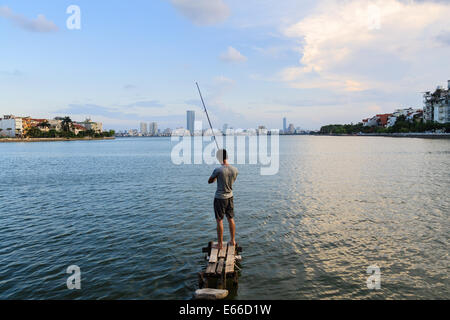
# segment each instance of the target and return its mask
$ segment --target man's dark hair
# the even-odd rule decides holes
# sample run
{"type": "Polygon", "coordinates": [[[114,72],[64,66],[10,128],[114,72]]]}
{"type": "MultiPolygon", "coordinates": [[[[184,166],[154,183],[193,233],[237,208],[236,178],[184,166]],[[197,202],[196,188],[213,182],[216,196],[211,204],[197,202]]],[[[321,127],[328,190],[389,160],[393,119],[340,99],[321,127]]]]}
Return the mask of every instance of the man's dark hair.
{"type": "Polygon", "coordinates": [[[228,159],[227,151],[224,149],[219,149],[216,154],[216,156],[219,161],[219,162],[223,163],[224,161],[228,159]]]}

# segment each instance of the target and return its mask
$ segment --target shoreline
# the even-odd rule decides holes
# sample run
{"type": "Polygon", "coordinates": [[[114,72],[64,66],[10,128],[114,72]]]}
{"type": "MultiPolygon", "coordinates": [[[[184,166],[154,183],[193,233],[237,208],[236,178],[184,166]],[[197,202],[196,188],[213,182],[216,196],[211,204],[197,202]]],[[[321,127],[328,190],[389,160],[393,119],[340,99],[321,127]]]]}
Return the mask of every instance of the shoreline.
{"type": "Polygon", "coordinates": [[[54,142],[75,141],[88,141],[109,140],[113,140],[116,138],[114,137],[103,137],[99,138],[27,138],[2,138],[0,139],[0,143],[9,143],[26,142],[24,143],[33,142],[54,142]]]}
{"type": "MultiPolygon", "coordinates": [[[[434,133],[428,133],[430,134],[422,133],[401,133],[367,134],[326,134],[313,133],[309,134],[282,134],[278,136],[309,136],[318,137],[322,136],[347,137],[382,137],[405,138],[414,138],[435,139],[450,139],[450,133],[440,133],[442,134],[434,133]]],[[[142,138],[140,139],[149,138],[171,138],[166,136],[151,136],[147,137],[139,136],[133,137],[135,136],[123,136],[125,137],[118,136],[117,139],[121,139],[142,138]]]]}
{"type": "Polygon", "coordinates": [[[315,136],[340,136],[347,137],[345,136],[351,137],[349,136],[356,137],[381,137],[404,138],[415,138],[436,139],[450,139],[450,133],[440,133],[442,134],[434,133],[429,133],[431,134],[423,133],[392,133],[388,134],[386,133],[382,133],[378,134],[375,133],[371,134],[318,134],[315,136]]]}

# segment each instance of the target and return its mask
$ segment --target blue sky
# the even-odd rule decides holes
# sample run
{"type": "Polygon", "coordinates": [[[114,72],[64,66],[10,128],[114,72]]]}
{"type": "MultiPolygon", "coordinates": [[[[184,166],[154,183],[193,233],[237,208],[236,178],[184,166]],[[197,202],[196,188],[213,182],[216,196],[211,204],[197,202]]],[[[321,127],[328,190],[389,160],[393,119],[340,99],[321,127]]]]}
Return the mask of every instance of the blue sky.
{"type": "Polygon", "coordinates": [[[359,0],[280,1],[264,0],[215,0],[93,1],[16,0],[0,2],[0,113],[39,117],[52,117],[66,114],[79,121],[88,116],[104,123],[104,127],[116,129],[138,128],[140,121],[158,121],[160,128],[185,126],[185,112],[189,109],[196,110],[199,117],[204,119],[195,87],[195,80],[200,83],[215,126],[220,128],[225,122],[237,128],[255,127],[262,124],[270,128],[281,128],[283,116],[290,122],[305,129],[318,129],[323,124],[357,122],[376,113],[389,112],[401,106],[421,107],[421,92],[445,84],[450,77],[450,64],[446,63],[450,52],[450,5],[447,1],[359,0]],[[66,8],[77,4],[81,10],[81,30],[68,30],[66,8]]]}

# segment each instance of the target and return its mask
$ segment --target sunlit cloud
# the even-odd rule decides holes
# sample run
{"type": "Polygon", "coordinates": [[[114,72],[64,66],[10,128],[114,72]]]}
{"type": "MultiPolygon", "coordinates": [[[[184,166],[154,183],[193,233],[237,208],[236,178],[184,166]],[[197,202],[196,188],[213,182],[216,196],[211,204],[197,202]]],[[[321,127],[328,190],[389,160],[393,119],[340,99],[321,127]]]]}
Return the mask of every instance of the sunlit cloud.
{"type": "Polygon", "coordinates": [[[416,86],[438,80],[434,76],[440,73],[441,64],[436,62],[445,60],[450,50],[436,50],[436,47],[448,41],[450,6],[449,2],[426,2],[391,0],[355,0],[347,1],[329,0],[320,2],[314,13],[284,29],[285,37],[298,39],[302,54],[298,66],[287,67],[279,73],[279,80],[295,88],[324,88],[349,91],[359,91],[371,88],[393,88],[407,85],[427,70],[428,79],[422,78],[422,83],[415,82],[416,86]]]}
{"type": "Polygon", "coordinates": [[[239,63],[246,62],[248,58],[243,55],[236,49],[231,46],[229,46],[226,52],[225,52],[220,55],[220,59],[225,62],[230,63],[239,63]]]}

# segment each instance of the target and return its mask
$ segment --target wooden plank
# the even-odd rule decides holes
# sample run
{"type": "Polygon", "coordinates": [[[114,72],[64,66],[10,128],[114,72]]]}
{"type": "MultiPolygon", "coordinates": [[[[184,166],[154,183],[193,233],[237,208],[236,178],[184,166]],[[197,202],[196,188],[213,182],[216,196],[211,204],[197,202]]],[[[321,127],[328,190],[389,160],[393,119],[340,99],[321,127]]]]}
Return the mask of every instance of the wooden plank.
{"type": "Polygon", "coordinates": [[[217,247],[213,247],[211,250],[211,252],[209,262],[212,263],[216,263],[218,259],[218,251],[217,247]]]}
{"type": "Polygon", "coordinates": [[[234,264],[235,257],[234,259],[235,253],[235,247],[230,245],[228,245],[227,252],[227,256],[226,258],[227,264],[232,261],[234,264]]]}
{"type": "Polygon", "coordinates": [[[216,269],[217,265],[217,263],[209,263],[206,269],[206,273],[209,274],[215,274],[216,269]]]}
{"type": "Polygon", "coordinates": [[[236,256],[236,252],[238,248],[236,246],[232,246],[228,244],[224,245],[222,249],[219,250],[217,247],[217,242],[211,242],[209,261],[206,270],[205,274],[210,275],[226,275],[235,272],[235,265],[236,259],[241,258],[240,256],[236,256]]]}
{"type": "Polygon", "coordinates": [[[227,253],[227,246],[225,245],[223,245],[218,254],[218,258],[225,258],[227,253]]]}
{"type": "Polygon", "coordinates": [[[234,261],[230,262],[231,261],[227,261],[225,268],[225,272],[226,274],[231,273],[235,272],[234,271],[234,267],[235,265],[234,261]]]}
{"type": "Polygon", "coordinates": [[[235,246],[230,246],[232,245],[228,244],[227,251],[227,255],[233,255],[234,257],[235,251],[235,246]]]}
{"type": "Polygon", "coordinates": [[[223,258],[219,258],[219,261],[217,267],[216,273],[220,275],[220,273],[221,275],[224,268],[225,263],[225,259],[223,258]]]}
{"type": "Polygon", "coordinates": [[[226,275],[228,273],[234,272],[235,256],[235,246],[228,245],[226,261],[225,271],[226,275]]]}

